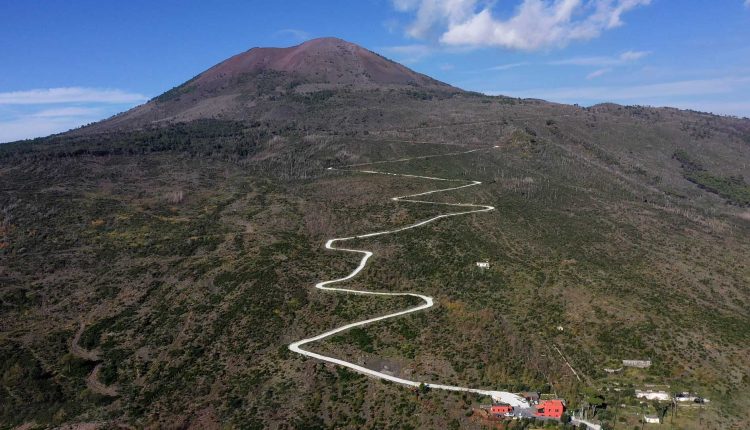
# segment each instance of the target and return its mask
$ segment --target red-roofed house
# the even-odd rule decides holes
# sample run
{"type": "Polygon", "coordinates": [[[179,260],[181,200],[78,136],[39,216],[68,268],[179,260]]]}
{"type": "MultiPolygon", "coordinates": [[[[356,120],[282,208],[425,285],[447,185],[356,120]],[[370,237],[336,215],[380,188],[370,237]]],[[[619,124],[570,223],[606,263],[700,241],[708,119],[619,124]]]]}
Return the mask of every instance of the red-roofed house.
{"type": "Polygon", "coordinates": [[[512,413],[514,408],[510,405],[506,404],[493,404],[490,408],[490,413],[496,416],[502,416],[509,413],[512,413]]]}
{"type": "Polygon", "coordinates": [[[543,401],[534,407],[536,408],[535,415],[539,417],[553,418],[557,419],[561,419],[563,414],[565,410],[565,406],[562,400],[547,400],[543,401]]]}

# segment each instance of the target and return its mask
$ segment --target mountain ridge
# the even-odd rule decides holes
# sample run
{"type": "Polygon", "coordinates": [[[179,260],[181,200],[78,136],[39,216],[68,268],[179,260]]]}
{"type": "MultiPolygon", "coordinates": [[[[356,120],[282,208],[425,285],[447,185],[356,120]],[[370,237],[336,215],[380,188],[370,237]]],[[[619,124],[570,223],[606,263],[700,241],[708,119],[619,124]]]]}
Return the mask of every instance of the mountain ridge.
{"type": "MultiPolygon", "coordinates": [[[[67,132],[71,134],[88,134],[166,125],[197,120],[227,120],[245,122],[272,120],[297,121],[310,111],[312,98],[319,101],[328,97],[331,91],[339,93],[373,91],[388,92],[388,98],[395,99],[397,94],[407,98],[438,99],[448,97],[467,97],[480,95],[434,79],[354,43],[335,37],[321,37],[288,47],[254,47],[230,57],[210,67],[192,78],[136,107],[98,122],[67,132]]],[[[589,107],[593,111],[616,111],[626,106],[606,101],[589,107]]],[[[542,99],[531,98],[523,100],[545,104],[556,104],[542,99]]],[[[675,107],[637,107],[656,111],[675,107]]],[[[710,113],[686,110],[696,114],[724,117],[710,113]]],[[[343,115],[338,121],[345,121],[347,116],[343,115]]]]}
{"type": "Polygon", "coordinates": [[[223,78],[253,71],[268,70],[299,74],[305,76],[322,74],[321,78],[332,83],[355,84],[365,83],[434,86],[451,87],[428,76],[413,71],[402,65],[353,43],[334,37],[324,37],[309,40],[301,44],[285,48],[267,47],[255,47],[227,59],[201,73],[193,83],[200,84],[223,78]],[[355,66],[357,70],[347,70],[342,74],[339,69],[342,64],[348,66],[355,66]]]}
{"type": "Polygon", "coordinates": [[[281,48],[255,47],[231,57],[207,69],[194,77],[139,106],[82,129],[84,133],[117,129],[138,128],[154,124],[190,121],[200,119],[225,119],[245,121],[249,118],[293,118],[297,112],[293,106],[299,97],[324,91],[369,91],[373,90],[420,91],[444,94],[464,93],[464,91],[415,71],[353,43],[338,38],[327,37],[310,40],[295,46],[281,48]]]}

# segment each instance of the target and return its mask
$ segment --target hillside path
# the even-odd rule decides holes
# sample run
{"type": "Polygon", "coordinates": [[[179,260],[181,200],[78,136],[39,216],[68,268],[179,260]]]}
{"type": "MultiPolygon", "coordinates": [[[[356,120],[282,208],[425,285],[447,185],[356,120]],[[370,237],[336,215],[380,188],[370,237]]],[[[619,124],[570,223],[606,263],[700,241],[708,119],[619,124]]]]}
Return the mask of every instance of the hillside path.
{"type": "MultiPolygon", "coordinates": [[[[424,179],[445,182],[469,182],[462,185],[391,198],[394,201],[444,206],[464,209],[458,211],[444,213],[416,223],[390,230],[386,230],[345,237],[329,239],[325,244],[325,249],[361,254],[362,257],[358,266],[350,273],[344,277],[320,282],[314,285],[317,289],[351,294],[381,296],[409,296],[418,298],[423,302],[421,305],[393,313],[344,325],[309,338],[297,341],[289,345],[290,350],[305,356],[346,367],[362,374],[415,388],[423,384],[431,389],[475,393],[492,397],[494,401],[503,402],[522,409],[530,408],[529,403],[522,397],[513,393],[495,390],[446,385],[423,381],[409,380],[373,370],[347,361],[302,349],[304,345],[324,339],[338,333],[354,328],[424,310],[434,306],[434,298],[414,292],[387,292],[358,290],[329,286],[350,280],[359,274],[366,266],[373,253],[369,250],[348,248],[336,246],[337,243],[392,234],[423,226],[444,218],[491,211],[496,209],[492,206],[468,203],[444,203],[414,198],[437,193],[447,192],[480,185],[481,181],[476,181],[384,172],[372,170],[348,170],[362,173],[424,179]]],[[[454,156],[499,148],[495,146],[487,149],[477,149],[440,155],[404,158],[396,160],[348,165],[343,168],[385,163],[444,156],[454,156]]]]}
{"type": "Polygon", "coordinates": [[[70,345],[70,350],[71,354],[81,359],[97,363],[93,369],[86,378],[86,385],[91,391],[104,396],[114,397],[118,396],[118,387],[113,385],[109,386],[104,384],[98,379],[100,370],[102,366],[100,358],[100,354],[98,350],[89,350],[80,346],[79,342],[85,327],[85,323],[81,321],[78,329],[70,345]]]}
{"type": "Polygon", "coordinates": [[[91,350],[85,349],[80,346],[79,342],[85,328],[85,323],[81,321],[72,341],[70,345],[70,351],[73,355],[85,360],[90,361],[96,362],[100,360],[99,353],[97,350],[91,350]]]}
{"type": "Polygon", "coordinates": [[[118,396],[118,388],[113,385],[106,385],[99,380],[99,373],[102,367],[102,363],[98,363],[87,377],[86,382],[87,387],[92,391],[101,395],[110,397],[114,397],[118,396]]]}

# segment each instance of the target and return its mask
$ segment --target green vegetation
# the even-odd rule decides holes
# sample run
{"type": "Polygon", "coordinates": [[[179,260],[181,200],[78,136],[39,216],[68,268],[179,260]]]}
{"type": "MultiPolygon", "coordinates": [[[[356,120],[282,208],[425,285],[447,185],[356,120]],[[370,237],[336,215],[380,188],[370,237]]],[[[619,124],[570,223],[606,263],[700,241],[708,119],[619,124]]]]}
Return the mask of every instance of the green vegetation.
{"type": "Polygon", "coordinates": [[[705,171],[693,171],[686,174],[686,178],[695,183],[700,187],[717,194],[740,206],[750,206],[750,185],[747,184],[742,176],[737,176],[721,177],[715,176],[705,171]]]}
{"type": "Polygon", "coordinates": [[[750,187],[741,175],[733,176],[716,176],[704,169],[700,162],[693,159],[684,151],[678,151],[674,153],[674,158],[681,162],[685,178],[696,184],[701,188],[724,197],[734,204],[741,206],[750,206],[750,187]]]}
{"type": "Polygon", "coordinates": [[[344,334],[335,336],[332,339],[333,342],[344,343],[353,343],[360,349],[366,352],[372,353],[374,351],[372,343],[373,339],[365,330],[359,327],[355,327],[344,334]]]}
{"type": "MultiPolygon", "coordinates": [[[[356,256],[322,250],[325,239],[403,225],[441,213],[440,207],[392,202],[389,197],[435,189],[435,181],[325,170],[329,166],[484,148],[487,152],[376,165],[383,171],[482,180],[483,186],[430,197],[442,201],[487,203],[498,209],[491,213],[445,219],[420,229],[350,243],[376,252],[369,267],[347,286],[388,291],[416,291],[436,297],[435,309],[346,332],[311,348],[422,380],[512,390],[532,389],[565,397],[572,406],[596,407],[597,418],[632,429],[637,404],[625,398],[640,384],[664,384],[697,391],[713,400],[701,418],[717,427],[743,427],[748,401],[731,393],[747,391],[750,380],[748,263],[750,227],[741,207],[748,155],[740,120],[716,118],[708,131],[695,134],[681,124],[700,122],[694,114],[643,108],[596,107],[585,109],[468,94],[422,94],[423,89],[322,90],[287,94],[303,85],[277,76],[243,77],[265,95],[256,102],[271,113],[245,121],[215,119],[99,134],[71,134],[0,146],[0,317],[3,325],[0,422],[5,428],[33,421],[42,427],[91,421],[138,427],[224,426],[243,428],[482,428],[472,411],[480,399],[436,390],[420,393],[292,354],[286,347],[290,342],[368,316],[374,316],[415,305],[410,299],[349,296],[313,290],[313,283],[345,274],[358,264],[356,256]],[[99,383],[118,386],[119,396],[109,399],[91,392],[85,381],[96,363],[73,356],[69,345],[81,321],[87,322],[79,344],[100,354],[99,383]],[[652,368],[608,374],[603,369],[624,358],[651,358],[652,368]],[[690,173],[736,205],[725,205],[681,178],[690,173]],[[675,149],[700,155],[700,165],[680,153],[680,169],[671,157],[675,149]],[[553,342],[582,377],[580,383],[563,362],[553,342]],[[475,261],[490,260],[490,270],[477,271],[475,261]],[[618,399],[631,415],[609,408],[618,399]],[[721,177],[703,166],[723,166],[721,177]]],[[[678,414],[682,428],[697,429],[692,411],[678,414]]],[[[510,428],[533,428],[535,424],[519,421],[510,428]]]]}

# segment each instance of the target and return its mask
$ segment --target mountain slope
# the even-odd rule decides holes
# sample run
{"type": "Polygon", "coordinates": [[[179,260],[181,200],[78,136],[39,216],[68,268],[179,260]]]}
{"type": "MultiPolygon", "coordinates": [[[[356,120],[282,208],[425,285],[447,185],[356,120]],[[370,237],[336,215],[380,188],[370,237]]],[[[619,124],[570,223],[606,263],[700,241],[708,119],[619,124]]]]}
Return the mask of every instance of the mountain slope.
{"type": "Polygon", "coordinates": [[[288,344],[354,321],[387,314],[418,304],[408,299],[329,294],[312,288],[320,280],[339,278],[358,266],[358,258],[324,250],[326,239],[399,228],[440,214],[433,205],[403,204],[390,198],[435,190],[436,183],[420,176],[480,180],[483,184],[428,197],[440,202],[492,204],[496,211],[439,220],[398,234],[356,239],[351,248],[373,250],[376,254],[346,287],[387,292],[418,291],[436,299],[430,310],[341,333],[309,346],[311,350],[404,378],[515,392],[530,389],[564,397],[571,408],[585,407],[599,398],[616,409],[598,408],[594,419],[628,429],[639,426],[638,418],[665,405],[641,404],[631,391],[663,383],[668,391],[694,391],[713,400],[707,406],[679,406],[673,421],[676,429],[749,428],[750,400],[738,394],[750,389],[750,209],[746,201],[750,161],[750,121],[680,110],[603,105],[590,108],[469,93],[435,83],[358,82],[362,74],[318,78],[304,55],[290,48],[231,62],[121,116],[77,132],[0,147],[0,428],[19,425],[157,428],[489,428],[478,407],[488,399],[432,391],[418,393],[289,353],[288,344]],[[622,359],[651,359],[652,367],[607,374],[605,368],[619,368],[622,359]],[[360,168],[414,176],[377,175],[326,169],[369,162],[360,168]],[[477,270],[477,261],[489,261],[489,269],[477,270]]]}
{"type": "Polygon", "coordinates": [[[415,90],[454,94],[460,90],[409,69],[355,44],[336,38],[319,38],[288,48],[254,48],[230,58],[212,67],[185,83],[134,109],[91,127],[86,131],[95,131],[139,127],[166,122],[185,121],[200,119],[222,119],[241,120],[270,118],[293,119],[300,113],[295,96],[334,90],[363,91],[376,89],[415,90]]]}
{"type": "Polygon", "coordinates": [[[209,69],[197,77],[192,83],[197,86],[222,84],[233,77],[248,73],[263,71],[273,71],[291,73],[312,82],[355,85],[385,85],[387,84],[450,88],[447,84],[441,83],[427,76],[420,74],[357,45],[337,38],[318,38],[290,48],[255,48],[233,57],[209,69]]]}

